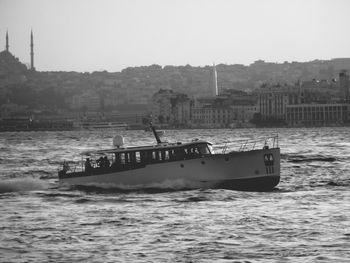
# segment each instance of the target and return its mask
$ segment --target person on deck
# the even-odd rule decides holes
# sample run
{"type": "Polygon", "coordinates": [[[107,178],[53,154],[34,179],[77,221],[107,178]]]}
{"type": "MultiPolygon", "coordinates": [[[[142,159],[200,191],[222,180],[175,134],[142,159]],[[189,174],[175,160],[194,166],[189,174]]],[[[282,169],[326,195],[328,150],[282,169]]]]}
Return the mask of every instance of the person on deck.
{"type": "Polygon", "coordinates": [[[103,163],[102,167],[104,167],[109,168],[110,166],[110,162],[107,157],[108,156],[104,156],[103,158],[103,162],[101,163],[103,163]]]}
{"type": "Polygon", "coordinates": [[[103,166],[104,162],[104,158],[101,156],[97,161],[98,168],[99,167],[105,167],[103,166]]]}
{"type": "Polygon", "coordinates": [[[91,162],[90,164],[90,160],[88,157],[85,162],[85,171],[91,171],[92,169],[91,162]]]}

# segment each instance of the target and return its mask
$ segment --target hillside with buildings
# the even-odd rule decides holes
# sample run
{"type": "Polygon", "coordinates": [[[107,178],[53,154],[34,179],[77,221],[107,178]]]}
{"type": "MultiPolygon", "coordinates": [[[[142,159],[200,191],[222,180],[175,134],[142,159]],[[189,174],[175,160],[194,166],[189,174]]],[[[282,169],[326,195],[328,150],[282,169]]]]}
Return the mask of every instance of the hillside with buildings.
{"type": "Polygon", "coordinates": [[[31,64],[29,69],[11,53],[7,45],[5,50],[0,53],[0,110],[2,122],[7,119],[22,118],[44,122],[74,122],[82,119],[118,121],[125,122],[134,127],[141,127],[151,113],[155,122],[165,127],[231,127],[257,125],[341,125],[349,121],[349,82],[350,58],[343,58],[328,60],[316,60],[308,62],[295,62],[273,63],[260,60],[248,65],[229,65],[221,64],[214,66],[194,67],[189,65],[183,66],[163,66],[155,65],[125,68],[120,72],[46,72],[36,71],[34,65],[34,52],[31,44],[31,64]],[[331,118],[326,119],[326,109],[337,103],[341,112],[327,113],[331,118]],[[307,122],[304,116],[310,111],[312,115],[307,122]]]}

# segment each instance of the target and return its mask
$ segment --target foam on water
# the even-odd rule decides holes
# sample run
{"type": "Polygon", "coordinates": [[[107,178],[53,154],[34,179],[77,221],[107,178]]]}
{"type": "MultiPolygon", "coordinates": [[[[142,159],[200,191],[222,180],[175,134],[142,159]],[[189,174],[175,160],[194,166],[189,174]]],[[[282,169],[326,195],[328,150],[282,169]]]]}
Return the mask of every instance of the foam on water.
{"type": "Polygon", "coordinates": [[[175,180],[164,180],[163,182],[148,184],[130,185],[120,184],[116,184],[108,183],[110,184],[96,183],[89,183],[84,185],[74,186],[67,185],[61,184],[59,188],[62,189],[81,190],[79,191],[98,193],[128,193],[135,192],[156,193],[178,191],[194,189],[198,189],[202,187],[194,182],[182,179],[177,179],[175,180]]]}
{"type": "Polygon", "coordinates": [[[175,180],[165,180],[161,182],[157,183],[143,184],[130,185],[120,184],[114,184],[92,183],[86,184],[86,186],[91,187],[95,187],[107,189],[115,188],[118,189],[127,190],[148,189],[146,188],[163,189],[171,189],[175,190],[188,189],[192,189],[199,188],[199,185],[198,185],[194,182],[182,179],[177,179],[175,180]]]}
{"type": "Polygon", "coordinates": [[[0,193],[13,192],[31,191],[36,190],[44,190],[49,188],[49,183],[39,179],[35,178],[29,178],[31,177],[27,178],[21,178],[9,179],[1,180],[0,183],[0,193]]]}

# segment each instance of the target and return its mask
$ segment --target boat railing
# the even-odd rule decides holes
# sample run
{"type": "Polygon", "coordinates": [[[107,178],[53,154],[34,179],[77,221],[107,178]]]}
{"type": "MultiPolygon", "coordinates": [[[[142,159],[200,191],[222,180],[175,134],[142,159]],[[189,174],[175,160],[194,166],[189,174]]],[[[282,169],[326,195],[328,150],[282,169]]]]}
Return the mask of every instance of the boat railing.
{"type": "Polygon", "coordinates": [[[64,171],[66,173],[74,173],[79,171],[83,171],[83,162],[82,160],[68,161],[64,160],[63,163],[61,163],[57,169],[59,171],[64,171]]]}
{"type": "Polygon", "coordinates": [[[227,153],[228,152],[237,151],[239,152],[248,151],[265,148],[278,148],[279,144],[278,135],[275,135],[270,137],[264,138],[254,139],[240,140],[236,141],[226,142],[222,145],[219,145],[215,147],[217,151],[221,150],[223,154],[227,153]]]}

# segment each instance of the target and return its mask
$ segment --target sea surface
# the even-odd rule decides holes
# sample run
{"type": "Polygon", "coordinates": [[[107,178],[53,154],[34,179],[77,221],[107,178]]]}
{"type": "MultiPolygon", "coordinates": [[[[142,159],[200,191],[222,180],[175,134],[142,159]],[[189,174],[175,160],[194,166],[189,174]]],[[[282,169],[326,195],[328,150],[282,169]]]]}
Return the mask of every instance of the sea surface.
{"type": "Polygon", "coordinates": [[[162,190],[133,190],[93,188],[75,189],[58,186],[57,170],[64,160],[80,161],[79,153],[85,150],[111,147],[113,136],[118,133],[125,136],[126,145],[142,145],[155,142],[151,134],[143,131],[92,131],[0,133],[0,262],[241,262],[350,262],[350,128],[305,128],[301,129],[247,129],[225,130],[186,130],[166,131],[165,137],[169,141],[183,141],[201,138],[220,146],[240,140],[259,138],[278,134],[282,157],[281,162],[281,183],[271,192],[245,192],[225,190],[182,189],[181,185],[167,183],[162,190]]]}

